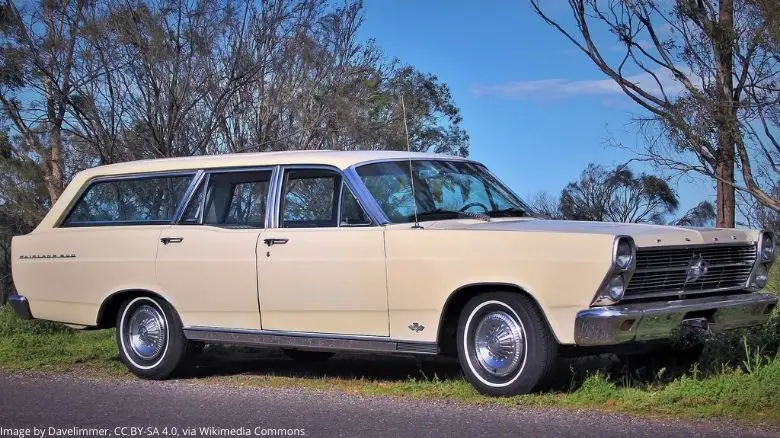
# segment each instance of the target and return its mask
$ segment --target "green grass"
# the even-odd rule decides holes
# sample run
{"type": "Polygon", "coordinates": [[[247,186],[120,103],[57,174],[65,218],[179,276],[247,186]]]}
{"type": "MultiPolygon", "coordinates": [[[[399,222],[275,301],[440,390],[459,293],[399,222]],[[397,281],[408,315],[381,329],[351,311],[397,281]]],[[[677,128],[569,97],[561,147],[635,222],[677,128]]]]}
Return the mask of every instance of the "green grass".
{"type": "MultiPolygon", "coordinates": [[[[729,332],[704,338],[682,336],[676,341],[681,344],[705,343],[700,360],[693,367],[666,360],[653,360],[627,366],[606,357],[577,360],[563,364],[553,390],[544,393],[506,398],[493,398],[480,395],[460,376],[457,364],[416,360],[407,358],[385,358],[369,356],[339,356],[323,363],[301,364],[284,359],[278,351],[217,347],[209,346],[182,378],[203,383],[248,386],[308,388],[367,395],[446,399],[484,405],[585,408],[652,416],[686,418],[727,418],[751,424],[758,422],[778,427],[780,423],[780,314],[776,310],[773,319],[764,327],[729,332]]],[[[67,372],[106,378],[131,378],[118,360],[113,330],[76,331],[57,324],[38,321],[19,321],[8,307],[0,307],[0,369],[15,371],[67,372]]],[[[772,274],[774,291],[780,286],[780,267],[776,266],[772,274]]]]}
{"type": "Polygon", "coordinates": [[[30,370],[53,371],[73,371],[78,369],[89,368],[106,372],[122,370],[123,366],[118,362],[113,330],[87,331],[76,331],[59,324],[43,321],[24,321],[17,318],[9,306],[1,306],[0,311],[0,368],[13,371],[30,370]]]}

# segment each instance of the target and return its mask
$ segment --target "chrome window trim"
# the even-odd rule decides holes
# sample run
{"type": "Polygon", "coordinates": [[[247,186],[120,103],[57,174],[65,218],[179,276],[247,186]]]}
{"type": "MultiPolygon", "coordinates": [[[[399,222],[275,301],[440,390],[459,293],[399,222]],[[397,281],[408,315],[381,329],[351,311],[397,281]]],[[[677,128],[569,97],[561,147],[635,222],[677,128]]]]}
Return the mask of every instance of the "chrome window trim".
{"type": "MultiPolygon", "coordinates": [[[[390,162],[427,161],[452,162],[463,162],[470,163],[479,167],[494,179],[502,188],[519,201],[520,205],[526,208],[527,217],[532,217],[533,209],[522,198],[500,179],[486,166],[480,162],[463,157],[452,156],[442,157],[429,157],[420,156],[416,157],[406,157],[392,158],[369,160],[353,164],[348,167],[344,170],[344,174],[348,176],[356,186],[360,187],[359,193],[354,193],[356,197],[366,199],[366,211],[372,219],[381,225],[393,224],[386,215],[379,204],[363,183],[362,180],[357,172],[357,168],[367,165],[379,163],[390,162]]],[[[413,222],[399,222],[400,224],[413,222]]]]}
{"type": "Polygon", "coordinates": [[[281,181],[282,171],[281,166],[278,165],[273,167],[270,184],[269,185],[269,191],[266,209],[265,225],[266,229],[275,228],[275,219],[277,216],[277,204],[279,195],[279,191],[281,188],[281,181]]]}
{"type": "Polygon", "coordinates": [[[197,172],[184,194],[183,198],[183,202],[180,203],[173,217],[172,223],[176,224],[180,224],[181,217],[184,211],[189,204],[200,183],[203,179],[204,175],[204,171],[202,169],[197,171],[197,172]]]}
{"type": "MultiPolygon", "coordinates": [[[[375,199],[368,190],[363,183],[356,171],[356,166],[353,165],[343,171],[344,179],[352,191],[353,194],[362,206],[373,223],[379,225],[386,225],[391,223],[375,199]]],[[[375,162],[385,161],[383,160],[377,160],[375,162]]]]}
{"type": "Polygon", "coordinates": [[[373,164],[383,162],[393,162],[402,161],[406,162],[410,161],[447,161],[470,162],[484,167],[484,164],[466,157],[454,156],[442,156],[432,155],[430,156],[418,156],[404,157],[384,158],[380,158],[358,162],[351,165],[347,168],[355,168],[370,164],[373,164]]]}
{"type": "Polygon", "coordinates": [[[267,166],[234,167],[216,168],[206,168],[202,169],[203,175],[194,189],[181,211],[181,214],[174,223],[178,225],[204,225],[204,218],[205,208],[208,196],[208,185],[213,174],[237,173],[256,172],[271,171],[267,196],[265,224],[265,228],[268,228],[268,219],[269,207],[272,203],[272,198],[273,190],[272,186],[274,181],[275,174],[280,166],[272,165],[267,166]],[[206,192],[202,198],[197,223],[189,224],[185,224],[181,223],[181,216],[194,195],[202,186],[206,192]]]}
{"type": "Polygon", "coordinates": [[[98,176],[88,179],[63,211],[64,213],[58,218],[52,229],[63,228],[82,228],[94,226],[132,226],[155,225],[175,224],[176,214],[182,206],[182,200],[191,188],[193,183],[201,170],[197,169],[181,169],[183,170],[151,172],[142,172],[114,175],[104,175],[98,176]],[[75,208],[92,186],[98,183],[127,180],[139,179],[148,179],[181,176],[189,176],[193,177],[192,178],[171,220],[135,221],[105,221],[83,222],[84,225],[66,225],[65,223],[75,208]]]}
{"type": "Polygon", "coordinates": [[[316,164],[293,164],[291,165],[280,165],[278,174],[275,179],[274,198],[274,210],[272,220],[272,228],[281,228],[281,209],[283,200],[282,191],[284,185],[285,175],[288,170],[306,170],[310,169],[319,170],[326,170],[334,173],[340,177],[340,184],[338,190],[334,190],[334,196],[338,196],[337,201],[337,216],[336,225],[331,227],[317,227],[320,228],[341,228],[342,199],[341,195],[345,184],[369,218],[371,224],[366,225],[344,226],[344,228],[367,227],[380,223],[370,212],[365,203],[358,193],[359,188],[362,187],[362,183],[356,187],[355,182],[351,180],[346,171],[330,165],[316,164]]]}
{"type": "Polygon", "coordinates": [[[210,182],[211,177],[211,173],[207,173],[204,177],[203,184],[203,189],[204,191],[203,196],[200,202],[200,206],[197,221],[197,225],[202,225],[204,222],[206,204],[208,196],[208,190],[210,182]]]}
{"type": "Polygon", "coordinates": [[[342,182],[340,186],[339,200],[338,223],[337,227],[366,227],[373,226],[374,222],[359,198],[355,194],[343,176],[342,177],[342,182]],[[343,204],[344,188],[349,192],[357,203],[359,208],[362,210],[368,219],[368,223],[356,224],[344,224],[342,216],[343,210],[343,204]]]}

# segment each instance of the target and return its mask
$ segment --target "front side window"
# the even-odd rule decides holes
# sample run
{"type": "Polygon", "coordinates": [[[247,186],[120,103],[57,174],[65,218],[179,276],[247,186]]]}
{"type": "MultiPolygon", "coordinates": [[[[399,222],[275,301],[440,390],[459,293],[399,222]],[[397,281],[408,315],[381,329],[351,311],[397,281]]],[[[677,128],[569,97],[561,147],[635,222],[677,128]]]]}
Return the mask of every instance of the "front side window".
{"type": "Polygon", "coordinates": [[[286,228],[332,227],[337,226],[338,208],[338,192],[341,182],[340,175],[332,171],[316,169],[302,169],[285,171],[281,211],[281,227],[286,228]]]}
{"type": "Polygon", "coordinates": [[[344,184],[342,188],[341,211],[341,215],[340,226],[364,226],[371,225],[371,221],[349,188],[344,184]]]}
{"type": "Polygon", "coordinates": [[[184,194],[193,178],[192,174],[180,175],[156,176],[99,181],[90,185],[64,221],[63,226],[117,225],[136,225],[169,223],[173,219],[184,194]]]}
{"type": "Polygon", "coordinates": [[[393,161],[368,164],[357,168],[357,172],[364,184],[392,223],[414,222],[415,202],[419,220],[435,220],[474,217],[480,215],[492,217],[525,216],[531,209],[513,194],[480,165],[464,161],[418,160],[411,163],[411,172],[409,161],[393,161]],[[412,190],[411,178],[415,178],[412,190]]]}

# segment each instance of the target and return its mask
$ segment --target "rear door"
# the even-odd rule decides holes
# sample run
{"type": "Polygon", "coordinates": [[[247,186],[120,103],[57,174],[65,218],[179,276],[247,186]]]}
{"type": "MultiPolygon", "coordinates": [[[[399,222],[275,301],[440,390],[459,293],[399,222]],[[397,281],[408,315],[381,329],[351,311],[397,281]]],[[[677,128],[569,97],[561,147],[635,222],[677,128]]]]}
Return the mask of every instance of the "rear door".
{"type": "Polygon", "coordinates": [[[157,273],[158,281],[174,303],[186,327],[211,327],[245,329],[261,329],[257,292],[257,242],[266,225],[269,189],[274,167],[207,172],[189,202],[179,223],[162,231],[158,248],[157,273]]]}

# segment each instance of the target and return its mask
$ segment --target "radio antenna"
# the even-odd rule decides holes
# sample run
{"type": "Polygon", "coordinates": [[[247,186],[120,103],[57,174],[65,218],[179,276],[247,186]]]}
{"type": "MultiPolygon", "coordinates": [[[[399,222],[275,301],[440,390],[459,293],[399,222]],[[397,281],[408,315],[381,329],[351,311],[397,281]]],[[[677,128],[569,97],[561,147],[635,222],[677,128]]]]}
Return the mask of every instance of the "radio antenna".
{"type": "Polygon", "coordinates": [[[403,94],[401,94],[400,99],[402,107],[406,143],[409,161],[409,171],[410,181],[412,196],[414,216],[414,224],[412,228],[417,229],[422,228],[419,223],[418,218],[418,212],[416,196],[415,191],[414,178],[412,166],[412,161],[411,152],[408,129],[407,118],[403,94]]]}

